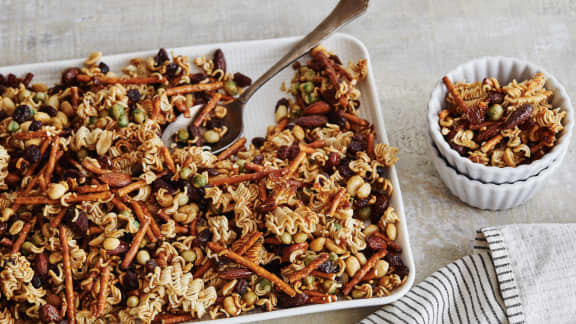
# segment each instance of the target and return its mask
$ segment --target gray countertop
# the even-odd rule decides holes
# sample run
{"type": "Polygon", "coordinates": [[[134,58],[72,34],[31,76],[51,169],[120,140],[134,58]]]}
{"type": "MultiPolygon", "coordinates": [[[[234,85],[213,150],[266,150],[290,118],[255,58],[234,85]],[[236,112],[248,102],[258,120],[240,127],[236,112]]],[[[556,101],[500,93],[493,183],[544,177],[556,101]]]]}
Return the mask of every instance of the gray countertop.
{"type": "MultiPolygon", "coordinates": [[[[478,1],[454,0],[372,0],[368,14],[343,29],[365,43],[371,55],[390,142],[400,148],[400,160],[397,164],[416,264],[416,278],[417,282],[442,266],[468,253],[470,240],[477,228],[493,224],[573,221],[576,187],[575,143],[571,144],[564,163],[535,197],[524,206],[500,212],[481,211],[462,204],[446,190],[427,156],[426,122],[424,112],[431,89],[442,75],[464,61],[480,56],[493,55],[515,56],[543,66],[563,83],[573,98],[576,81],[576,0],[500,0],[478,1]]],[[[273,0],[213,1],[192,0],[138,1],[20,1],[0,0],[0,66],[84,57],[96,49],[111,54],[164,47],[175,47],[207,43],[271,38],[305,34],[315,26],[337,1],[304,0],[288,1],[273,0]]],[[[273,322],[278,323],[299,322],[303,324],[316,322],[347,323],[357,321],[374,309],[357,309],[296,317],[273,322]]]]}

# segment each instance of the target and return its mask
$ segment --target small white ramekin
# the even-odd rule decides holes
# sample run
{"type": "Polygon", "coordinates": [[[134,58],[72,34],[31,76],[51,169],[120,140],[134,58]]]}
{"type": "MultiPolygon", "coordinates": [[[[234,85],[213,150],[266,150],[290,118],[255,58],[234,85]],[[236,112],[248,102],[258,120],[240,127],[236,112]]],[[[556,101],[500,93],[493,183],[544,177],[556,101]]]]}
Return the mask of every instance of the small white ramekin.
{"type": "Polygon", "coordinates": [[[540,67],[515,58],[501,57],[482,57],[463,64],[447,74],[453,83],[465,81],[470,82],[482,81],[485,77],[493,77],[499,80],[503,86],[514,79],[521,81],[529,78],[538,72],[544,73],[547,79],[546,87],[554,93],[552,103],[554,107],[559,107],[567,112],[564,122],[565,129],[559,134],[558,141],[551,151],[546,154],[540,159],[533,161],[529,164],[520,165],[516,167],[506,167],[502,168],[482,165],[459,155],[456,151],[451,148],[446,140],[442,135],[438,115],[445,105],[446,88],[441,80],[436,85],[431,95],[428,107],[428,119],[429,133],[438,150],[448,163],[453,166],[461,173],[469,177],[483,182],[499,184],[512,183],[530,178],[551,165],[552,161],[558,160],[558,157],[566,152],[571,138],[574,125],[573,108],[569,97],[565,89],[555,77],[540,67]]]}
{"type": "Polygon", "coordinates": [[[448,164],[446,160],[441,156],[435,145],[431,143],[430,153],[434,165],[444,183],[453,195],[457,197],[463,202],[473,207],[491,210],[501,210],[516,207],[524,204],[540,190],[545,182],[561,163],[565,155],[565,151],[547,167],[538,174],[527,179],[511,183],[500,184],[484,183],[470,178],[460,173],[448,164]]]}

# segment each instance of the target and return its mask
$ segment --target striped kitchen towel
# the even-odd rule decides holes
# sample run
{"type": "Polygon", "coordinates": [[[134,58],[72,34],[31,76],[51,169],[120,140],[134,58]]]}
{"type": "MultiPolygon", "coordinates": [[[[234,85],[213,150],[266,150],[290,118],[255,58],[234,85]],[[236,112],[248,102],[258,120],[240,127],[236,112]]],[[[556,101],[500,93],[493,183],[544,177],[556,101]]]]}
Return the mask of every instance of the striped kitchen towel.
{"type": "Polygon", "coordinates": [[[478,231],[474,243],[473,254],[448,265],[441,269],[413,288],[401,299],[380,309],[363,320],[361,324],[388,323],[418,324],[443,323],[508,323],[512,324],[529,323],[576,323],[576,224],[527,224],[484,228],[478,231]]]}

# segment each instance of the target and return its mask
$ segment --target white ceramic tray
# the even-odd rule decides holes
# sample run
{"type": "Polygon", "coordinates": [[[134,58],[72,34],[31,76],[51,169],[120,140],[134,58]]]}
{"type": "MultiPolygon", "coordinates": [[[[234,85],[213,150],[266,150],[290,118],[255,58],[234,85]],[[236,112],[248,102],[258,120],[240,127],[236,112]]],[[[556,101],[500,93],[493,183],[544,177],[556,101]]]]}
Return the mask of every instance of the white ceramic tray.
{"type": "MultiPolygon", "coordinates": [[[[281,309],[270,312],[251,313],[237,317],[205,321],[205,323],[239,323],[272,319],[296,315],[345,309],[381,305],[393,302],[405,294],[413,284],[415,276],[414,261],[409,241],[406,218],[403,205],[401,192],[395,167],[391,167],[388,176],[394,185],[395,191],[390,205],[398,212],[400,220],[398,242],[403,248],[402,259],[411,271],[405,284],[389,296],[376,298],[338,301],[330,304],[310,305],[287,309],[281,309]]],[[[300,37],[201,45],[180,48],[168,49],[172,53],[188,56],[192,59],[198,56],[211,56],[215,49],[221,48],[225,54],[228,71],[245,73],[254,80],[279,59],[300,37]]],[[[360,82],[358,87],[361,92],[361,116],[374,123],[377,134],[377,141],[388,143],[379,98],[367,49],[357,38],[344,34],[336,34],[323,42],[324,46],[339,55],[344,64],[364,58],[368,60],[369,73],[366,80],[360,82]]],[[[267,126],[274,124],[274,107],[278,99],[288,95],[279,89],[284,81],[288,86],[294,72],[289,66],[271,80],[257,92],[245,108],[245,135],[248,139],[265,134],[267,126]]],[[[27,72],[32,72],[35,76],[32,83],[39,82],[53,83],[60,78],[60,72],[67,67],[82,66],[83,59],[3,67],[0,68],[2,74],[13,73],[20,77],[27,72]]],[[[127,64],[130,58],[152,56],[157,53],[158,49],[103,57],[102,61],[109,65],[112,71],[119,72],[121,68],[127,64]]],[[[305,56],[302,60],[308,60],[305,56]]]]}

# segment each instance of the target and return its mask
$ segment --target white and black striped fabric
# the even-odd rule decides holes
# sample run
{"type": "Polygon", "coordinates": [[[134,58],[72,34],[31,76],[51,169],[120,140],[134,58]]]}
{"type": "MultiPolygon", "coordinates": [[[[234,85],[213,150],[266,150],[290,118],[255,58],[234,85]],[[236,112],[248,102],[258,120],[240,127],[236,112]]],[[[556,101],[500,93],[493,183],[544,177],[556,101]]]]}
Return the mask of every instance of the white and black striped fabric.
{"type": "Polygon", "coordinates": [[[513,225],[485,228],[477,232],[474,244],[474,253],[444,267],[413,288],[403,297],[397,301],[380,309],[363,320],[362,324],[398,323],[412,324],[507,323],[513,324],[534,323],[576,323],[576,225],[568,224],[536,224],[534,225],[513,225]]]}

